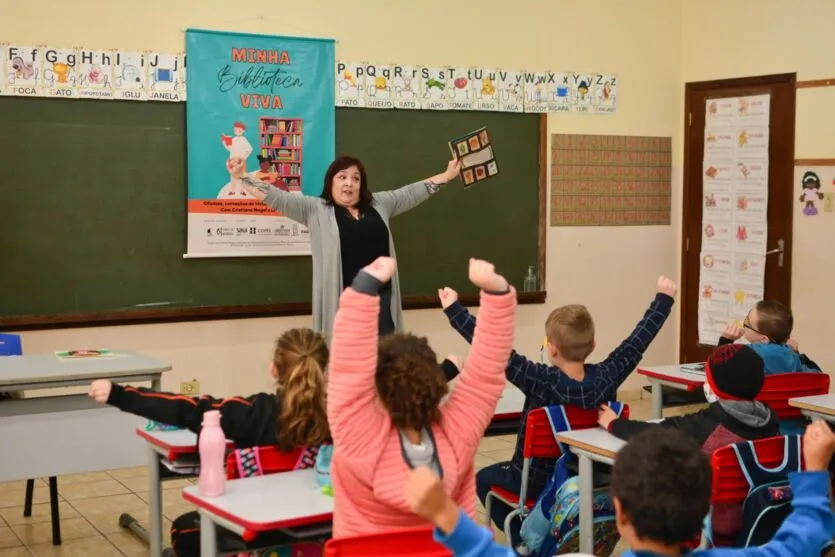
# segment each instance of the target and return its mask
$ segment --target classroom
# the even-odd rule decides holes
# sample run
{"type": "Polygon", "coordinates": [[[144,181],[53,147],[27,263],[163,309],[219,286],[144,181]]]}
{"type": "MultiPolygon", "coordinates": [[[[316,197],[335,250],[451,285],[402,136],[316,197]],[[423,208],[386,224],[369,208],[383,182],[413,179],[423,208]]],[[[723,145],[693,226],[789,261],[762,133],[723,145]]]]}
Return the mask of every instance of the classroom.
{"type": "MultiPolygon", "coordinates": [[[[453,65],[538,71],[578,70],[618,75],[617,108],[612,114],[550,113],[541,117],[547,142],[536,155],[546,178],[538,207],[544,223],[539,238],[526,248],[540,257],[508,270],[507,279],[521,292],[527,264],[534,265],[542,278],[536,293],[520,301],[516,314],[514,349],[539,362],[545,321],[552,309],[565,304],[584,304],[595,318],[596,347],[590,361],[602,360],[630,332],[655,293],[657,276],[668,276],[680,286],[670,317],[641,360],[641,368],[705,360],[707,353],[686,352],[697,343],[698,266],[684,277],[692,203],[685,194],[685,157],[691,121],[687,108],[688,83],[793,74],[791,106],[795,122],[783,138],[792,149],[790,196],[769,200],[769,217],[776,203],[784,222],[767,224],[784,231],[780,285],[766,281],[766,287],[790,305],[796,321],[792,335],[825,373],[835,368],[835,354],[829,344],[835,335],[835,297],[826,294],[835,277],[835,261],[825,253],[835,242],[835,213],[831,210],[835,174],[835,69],[828,44],[835,7],[829,0],[607,0],[598,3],[523,0],[514,4],[492,0],[474,4],[426,0],[417,4],[368,0],[339,3],[322,0],[276,5],[255,3],[238,10],[219,0],[129,3],[82,0],[61,3],[39,0],[5,6],[0,21],[0,44],[73,46],[178,53],[185,51],[185,29],[194,28],[233,32],[335,39],[336,60],[443,66],[453,65]],[[562,135],[637,136],[670,140],[669,212],[656,224],[571,226],[553,220],[554,140],[562,135]],[[804,215],[803,187],[796,176],[810,167],[826,174],[820,191],[829,195],[817,202],[818,215],[804,215]]],[[[267,374],[276,337],[291,328],[311,326],[311,314],[257,315],[83,326],[15,327],[0,310],[0,332],[21,334],[25,354],[53,354],[57,351],[84,348],[127,349],[170,365],[162,376],[161,389],[178,393],[184,384],[195,384],[199,393],[227,396],[273,390],[272,377],[267,374]]],[[[53,547],[47,479],[36,480],[32,517],[22,518],[26,480],[0,484],[0,557],[31,555],[149,555],[148,545],[118,525],[119,513],[128,512],[145,522],[149,502],[147,466],[141,463],[126,469],[59,477],[62,545],[53,547]]],[[[465,358],[470,349],[447,321],[431,289],[447,285],[440,272],[422,277],[411,304],[404,304],[405,329],[427,339],[440,358],[453,353],[465,358]]],[[[641,419],[655,417],[648,376],[632,372],[616,394],[641,419]]],[[[161,498],[165,539],[172,519],[195,508],[180,493],[191,480],[165,481],[161,498]]],[[[476,469],[510,459],[516,439],[513,433],[484,438],[475,457],[476,469]]],[[[439,229],[454,211],[467,214],[467,223],[479,223],[481,214],[468,212],[466,201],[478,195],[456,197],[461,206],[439,210],[430,226],[439,229]]],[[[21,279],[0,280],[0,309],[27,289],[21,279]]],[[[95,176],[95,151],[84,167],[64,170],[64,180],[79,180],[78,193],[83,196],[85,175],[95,176]]],[[[7,230],[0,244],[0,254],[21,257],[16,230],[7,230]]],[[[503,235],[501,216],[485,213],[482,226],[503,235]]],[[[87,393],[86,384],[43,390],[40,394],[87,393]]],[[[350,146],[352,137],[339,133],[338,124],[351,109],[341,108],[337,115],[337,143],[350,146]]],[[[422,207],[408,215],[407,231],[419,231],[422,207]]],[[[261,258],[258,269],[284,265],[282,258],[261,258]]],[[[36,184],[15,184],[38,196],[47,189],[36,184]]],[[[100,218],[92,213],[84,228],[94,235],[100,218]]],[[[447,145],[441,143],[437,169],[446,164],[447,145]]],[[[64,262],[46,262],[38,267],[46,274],[64,262]]],[[[185,231],[170,242],[185,250],[185,231]]],[[[767,250],[776,248],[777,234],[769,233],[767,250]]],[[[466,283],[464,256],[456,279],[466,283]]],[[[31,147],[49,157],[49,144],[31,147]]],[[[484,524],[484,508],[477,505],[477,520],[484,524]]],[[[138,223],[124,215],[139,230],[154,223],[138,223]]],[[[413,243],[400,232],[396,244],[413,243]]],[[[48,102],[73,104],[76,100],[52,99],[48,102]]],[[[297,291],[309,292],[309,278],[297,291]]],[[[749,83],[737,86],[742,96],[749,83]]]]}

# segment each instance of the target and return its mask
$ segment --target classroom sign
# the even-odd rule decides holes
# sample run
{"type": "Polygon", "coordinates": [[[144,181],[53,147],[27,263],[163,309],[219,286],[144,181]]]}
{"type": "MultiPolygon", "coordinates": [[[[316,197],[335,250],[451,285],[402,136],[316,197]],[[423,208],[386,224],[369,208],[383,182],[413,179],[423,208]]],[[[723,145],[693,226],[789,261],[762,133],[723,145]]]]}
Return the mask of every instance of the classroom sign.
{"type": "Polygon", "coordinates": [[[319,195],[327,166],[335,157],[334,42],[330,40],[244,34],[197,30],[187,30],[186,47],[189,64],[189,98],[186,106],[188,154],[188,226],[187,257],[281,256],[310,254],[309,232],[305,227],[274,211],[248,193],[238,178],[229,172],[230,161],[242,160],[249,176],[277,187],[292,195],[319,195]]]}

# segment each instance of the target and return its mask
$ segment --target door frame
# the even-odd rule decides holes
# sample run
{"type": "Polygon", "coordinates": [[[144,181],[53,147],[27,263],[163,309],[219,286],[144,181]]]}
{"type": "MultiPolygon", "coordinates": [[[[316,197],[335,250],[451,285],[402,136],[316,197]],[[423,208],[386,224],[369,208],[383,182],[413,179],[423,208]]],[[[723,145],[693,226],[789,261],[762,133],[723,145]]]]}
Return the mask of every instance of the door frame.
{"type": "MultiPolygon", "coordinates": [[[[679,344],[678,357],[680,363],[684,363],[686,344],[686,332],[685,319],[690,311],[698,311],[698,300],[687,300],[689,274],[688,263],[688,224],[693,212],[693,202],[701,204],[701,195],[695,197],[695,186],[690,178],[695,164],[701,171],[703,160],[693,161],[691,155],[691,116],[693,109],[700,110],[704,107],[694,106],[693,93],[716,89],[742,89],[778,85],[789,85],[796,93],[797,73],[779,74],[686,83],[684,105],[684,140],[682,209],[680,253],[681,259],[681,275],[679,329],[679,344]],[[688,306],[695,301],[695,307],[688,306]]],[[[793,231],[794,191],[793,187],[784,188],[786,194],[780,198],[772,198],[769,190],[769,203],[781,203],[790,208],[787,214],[785,225],[787,230],[783,256],[784,265],[789,271],[785,284],[778,285],[779,293],[776,297],[789,305],[791,298],[791,276],[793,231]]],[[[796,111],[796,94],[792,94],[787,102],[778,110],[789,112],[793,123],[785,134],[791,149],[775,158],[770,148],[769,162],[785,158],[786,176],[780,175],[778,179],[793,185],[794,178],[796,111]]]]}

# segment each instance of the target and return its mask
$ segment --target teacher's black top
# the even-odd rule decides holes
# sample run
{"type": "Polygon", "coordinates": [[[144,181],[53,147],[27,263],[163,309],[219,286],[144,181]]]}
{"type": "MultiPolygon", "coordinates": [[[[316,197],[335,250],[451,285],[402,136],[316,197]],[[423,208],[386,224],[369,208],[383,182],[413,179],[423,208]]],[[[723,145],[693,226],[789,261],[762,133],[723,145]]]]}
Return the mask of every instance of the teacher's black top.
{"type": "MultiPolygon", "coordinates": [[[[335,205],[334,209],[339,231],[343,288],[350,286],[358,272],[379,257],[390,257],[389,236],[389,231],[385,223],[377,211],[372,206],[360,211],[359,218],[354,218],[345,207],[335,205]]],[[[388,281],[380,292],[391,290],[391,285],[388,281]]]]}

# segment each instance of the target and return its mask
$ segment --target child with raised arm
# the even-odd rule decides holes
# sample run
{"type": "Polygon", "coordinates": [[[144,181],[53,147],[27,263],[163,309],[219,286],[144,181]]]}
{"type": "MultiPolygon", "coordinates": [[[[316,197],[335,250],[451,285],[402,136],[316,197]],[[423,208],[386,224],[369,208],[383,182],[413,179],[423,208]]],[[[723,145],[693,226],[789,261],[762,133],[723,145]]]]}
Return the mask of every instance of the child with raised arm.
{"type": "MultiPolygon", "coordinates": [[[[210,396],[193,397],[115,384],[108,380],[96,380],[90,386],[89,395],[97,401],[158,422],[190,430],[199,434],[204,413],[211,410],[219,410],[221,414],[221,426],[225,435],[239,449],[260,446],[276,446],[282,451],[288,452],[319,445],[330,438],[326,414],[325,370],[328,363],[328,349],[323,336],[309,329],[291,329],[277,339],[270,372],[276,381],[276,391],[272,393],[260,393],[244,397],[214,398],[210,396]]],[[[182,515],[173,521],[171,533],[172,546],[178,557],[198,556],[200,552],[199,518],[196,511],[182,515]]]]}
{"type": "MultiPolygon", "coordinates": [[[[476,476],[477,495],[483,504],[490,488],[496,485],[517,494],[521,485],[526,416],[533,408],[561,404],[573,405],[588,409],[598,408],[604,402],[616,400],[618,388],[634,370],[670,314],[676,292],[676,284],[662,275],[657,282],[657,293],[649,308],[631,334],[604,360],[598,363],[585,363],[588,357],[596,347],[593,320],[587,309],[581,305],[571,305],[555,308],[545,322],[546,350],[550,365],[531,361],[513,350],[506,369],[506,378],[526,395],[514,454],[511,461],[494,464],[481,469],[476,476]]],[[[467,342],[472,342],[477,321],[458,300],[457,292],[449,288],[439,289],[439,298],[451,325],[467,342]]],[[[530,466],[528,490],[528,497],[535,499],[552,477],[555,461],[551,459],[534,459],[530,466]]],[[[501,529],[510,508],[501,504],[493,504],[490,518],[501,529]]]]}
{"type": "MultiPolygon", "coordinates": [[[[701,531],[703,520],[709,509],[711,488],[711,470],[707,459],[695,442],[676,429],[648,429],[628,443],[618,454],[614,465],[612,486],[618,531],[631,548],[621,557],[677,557],[685,555],[696,557],[818,557],[823,547],[835,537],[835,519],[828,494],[829,480],[827,468],[835,450],[835,436],[827,424],[818,421],[808,427],[803,440],[803,454],[807,471],[790,474],[793,497],[793,512],[785,519],[772,540],[763,546],[741,549],[719,548],[690,552],[682,547],[701,531]]],[[[509,548],[496,543],[490,530],[479,526],[457,507],[434,474],[428,468],[418,468],[411,473],[406,486],[406,496],[413,511],[436,525],[435,539],[447,547],[455,557],[512,557],[516,554],[509,548]]]]}
{"type": "Polygon", "coordinates": [[[821,371],[818,365],[799,351],[797,342],[791,337],[794,321],[791,309],[780,302],[773,300],[762,300],[748,313],[741,327],[735,322],[729,323],[719,338],[718,345],[730,344],[741,338],[745,338],[753,350],[763,359],[766,375],[803,371],[821,371]]]}
{"type": "Polygon", "coordinates": [[[424,465],[434,470],[459,506],[472,516],[475,505],[473,462],[476,449],[504,388],[504,369],[512,347],[517,293],[489,262],[470,260],[469,279],[482,290],[480,324],[474,335],[472,350],[448,399],[440,406],[447,392],[447,381],[427,340],[410,334],[396,333],[378,341],[377,327],[380,302],[377,293],[395,273],[395,261],[384,256],[364,268],[342,294],[335,319],[328,382],[328,418],[335,443],[331,471],[334,488],[333,536],[338,538],[425,525],[426,521],[412,513],[401,490],[409,470],[424,465]]]}

